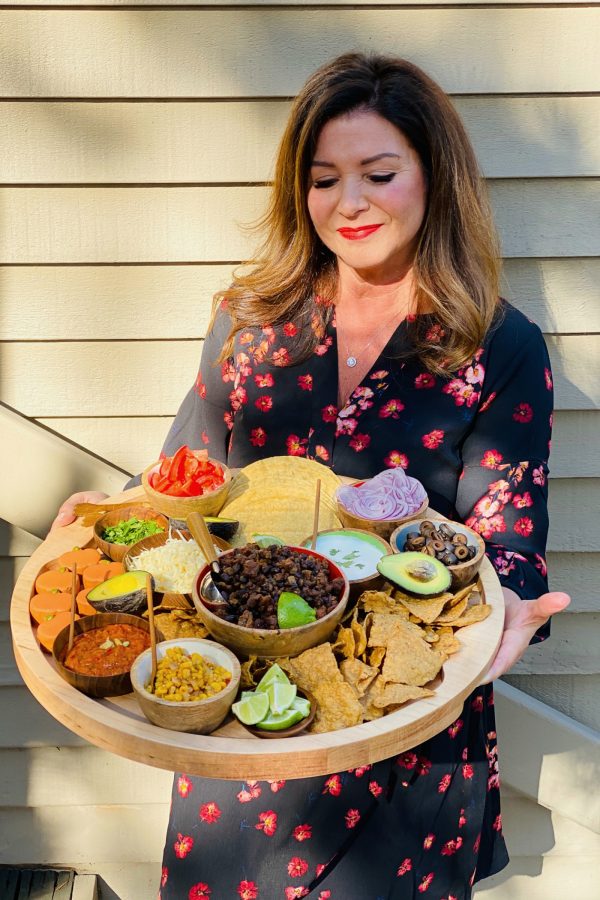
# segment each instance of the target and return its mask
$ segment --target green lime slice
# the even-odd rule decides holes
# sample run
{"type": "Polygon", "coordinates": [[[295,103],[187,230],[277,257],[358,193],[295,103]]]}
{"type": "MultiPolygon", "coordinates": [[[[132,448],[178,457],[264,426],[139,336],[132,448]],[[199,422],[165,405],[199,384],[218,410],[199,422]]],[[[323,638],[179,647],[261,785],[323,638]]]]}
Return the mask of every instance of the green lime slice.
{"type": "Polygon", "coordinates": [[[277,614],[278,626],[282,629],[298,627],[316,621],[316,614],[314,609],[298,594],[291,592],[282,592],[279,597],[277,607],[277,614]]]}
{"type": "Polygon", "coordinates": [[[269,699],[267,693],[253,693],[253,694],[233,704],[232,711],[241,722],[246,725],[255,725],[265,718],[269,712],[269,699]]]}
{"type": "Polygon", "coordinates": [[[305,717],[309,715],[311,707],[309,700],[303,697],[296,696],[291,705],[289,709],[295,710],[302,713],[302,716],[305,717]]]}
{"type": "Polygon", "coordinates": [[[284,541],[274,535],[262,534],[253,534],[251,537],[251,541],[257,543],[259,547],[264,548],[272,546],[284,546],[284,541]]]}
{"type": "Polygon", "coordinates": [[[260,721],[257,726],[261,729],[273,731],[278,731],[290,727],[305,718],[302,713],[291,708],[280,714],[272,714],[260,721]]]}
{"type": "Polygon", "coordinates": [[[275,662],[267,671],[260,680],[256,688],[257,691],[266,691],[269,685],[275,682],[278,682],[284,684],[290,684],[289,678],[282,668],[275,662]]]}
{"type": "Polygon", "coordinates": [[[269,699],[270,714],[276,715],[281,714],[289,708],[296,697],[297,689],[296,685],[292,684],[286,684],[275,682],[268,686],[267,692],[269,699]]]}

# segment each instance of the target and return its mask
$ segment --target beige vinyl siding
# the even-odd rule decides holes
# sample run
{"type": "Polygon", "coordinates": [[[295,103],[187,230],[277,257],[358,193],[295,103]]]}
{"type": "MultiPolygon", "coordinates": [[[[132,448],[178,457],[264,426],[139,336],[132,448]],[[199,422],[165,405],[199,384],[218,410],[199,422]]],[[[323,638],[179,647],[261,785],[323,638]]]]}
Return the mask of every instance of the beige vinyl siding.
{"type": "MultiPolygon", "coordinates": [[[[548,559],[552,587],[573,591],[571,610],[555,623],[553,641],[532,651],[507,680],[593,729],[600,730],[600,549],[597,526],[600,497],[600,465],[597,449],[600,418],[600,235],[600,104],[597,75],[600,11],[598,5],[509,2],[369,0],[361,5],[325,0],[320,4],[283,0],[244,6],[236,2],[176,0],[151,9],[145,0],[99,0],[88,8],[63,0],[35,5],[18,0],[0,18],[0,399],[128,471],[137,472],[156,455],[183,395],[195,377],[212,294],[229,282],[232,266],[250,254],[253,240],[238,229],[261,211],[288,102],[314,67],[339,52],[364,46],[409,56],[450,91],[470,133],[489,185],[506,259],[503,294],[541,326],[553,360],[557,402],[550,491],[552,522],[548,559]]],[[[48,716],[26,690],[11,660],[7,605],[13,579],[38,541],[0,522],[0,717],[12,726],[0,730],[0,789],[3,793],[0,862],[61,862],[101,873],[120,900],[155,896],[167,809],[169,776],[94,750],[48,716]]],[[[513,792],[505,791],[504,818],[513,862],[477,894],[488,900],[552,899],[557,885],[579,900],[595,900],[600,849],[597,835],[513,792]]]]}

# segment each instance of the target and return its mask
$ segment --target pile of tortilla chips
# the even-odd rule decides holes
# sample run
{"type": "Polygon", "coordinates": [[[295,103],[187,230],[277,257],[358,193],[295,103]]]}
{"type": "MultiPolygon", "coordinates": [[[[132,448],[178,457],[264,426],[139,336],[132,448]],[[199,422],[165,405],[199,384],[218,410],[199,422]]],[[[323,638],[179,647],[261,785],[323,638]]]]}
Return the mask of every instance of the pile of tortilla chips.
{"type": "Polygon", "coordinates": [[[245,467],[236,474],[227,499],[219,515],[240,520],[240,527],[233,540],[234,546],[242,546],[250,541],[254,534],[271,535],[290,545],[298,545],[312,533],[317,480],[321,481],[319,516],[319,529],[324,530],[342,527],[336,513],[335,492],[342,482],[328,466],[300,457],[287,457],[279,456],[259,460],[245,467]]]}
{"type": "MultiPolygon", "coordinates": [[[[435,598],[415,599],[390,586],[387,591],[366,591],[360,597],[349,619],[338,628],[334,643],[324,643],[295,657],[276,660],[297,686],[316,701],[317,712],[309,731],[324,733],[378,718],[409,701],[434,695],[435,682],[446,659],[461,647],[455,632],[459,628],[484,620],[492,610],[488,605],[470,603],[471,599],[481,600],[474,584],[455,593],[446,593],[435,598]]],[[[247,687],[254,685],[268,664],[252,658],[242,666],[242,678],[247,687]]]]}

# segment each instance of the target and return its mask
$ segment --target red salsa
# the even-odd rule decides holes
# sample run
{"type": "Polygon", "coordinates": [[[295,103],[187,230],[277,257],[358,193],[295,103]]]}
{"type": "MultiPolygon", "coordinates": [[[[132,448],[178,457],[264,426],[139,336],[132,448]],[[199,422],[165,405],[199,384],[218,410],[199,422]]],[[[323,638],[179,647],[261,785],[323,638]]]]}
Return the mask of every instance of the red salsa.
{"type": "Polygon", "coordinates": [[[76,637],[71,650],[63,660],[65,667],[80,674],[94,676],[110,676],[128,672],[137,656],[150,646],[150,634],[130,624],[113,624],[91,630],[76,637]]]}

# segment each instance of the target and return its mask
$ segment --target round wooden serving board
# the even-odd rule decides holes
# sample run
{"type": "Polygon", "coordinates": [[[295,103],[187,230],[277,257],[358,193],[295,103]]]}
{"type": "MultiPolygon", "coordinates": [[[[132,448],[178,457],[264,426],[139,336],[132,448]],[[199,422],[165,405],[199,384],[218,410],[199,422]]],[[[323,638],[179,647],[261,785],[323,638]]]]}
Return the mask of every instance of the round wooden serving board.
{"type": "MultiPolygon", "coordinates": [[[[66,727],[97,746],[138,762],[164,769],[215,778],[234,779],[276,780],[324,775],[376,762],[404,751],[439,733],[457,718],[465,699],[478,684],[495,654],[502,635],[504,616],[503,595],[496,575],[489,561],[485,557],[479,574],[485,602],[491,605],[492,613],[482,622],[460,629],[461,650],[447,660],[443,668],[444,677],[434,696],[405,704],[401,709],[374,721],[332,732],[263,741],[250,735],[239,723],[231,718],[213,734],[206,736],[186,734],[156,727],[145,719],[133,695],[97,700],[88,697],[69,685],[54,667],[50,656],[41,650],[35,638],[29,614],[29,603],[36,577],[45,564],[76,545],[82,547],[91,542],[93,529],[76,524],[53,531],[27,562],[15,586],[11,607],[11,624],[16,662],[26,685],[45,709],[66,727]]],[[[135,497],[139,489],[131,490],[110,500],[116,502],[124,497],[135,497]]]]}

